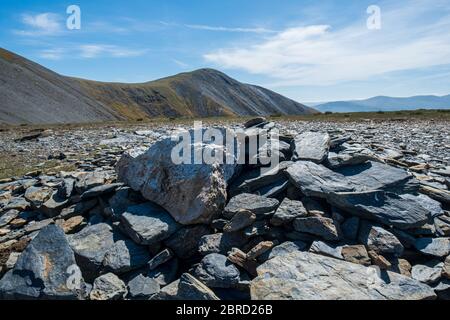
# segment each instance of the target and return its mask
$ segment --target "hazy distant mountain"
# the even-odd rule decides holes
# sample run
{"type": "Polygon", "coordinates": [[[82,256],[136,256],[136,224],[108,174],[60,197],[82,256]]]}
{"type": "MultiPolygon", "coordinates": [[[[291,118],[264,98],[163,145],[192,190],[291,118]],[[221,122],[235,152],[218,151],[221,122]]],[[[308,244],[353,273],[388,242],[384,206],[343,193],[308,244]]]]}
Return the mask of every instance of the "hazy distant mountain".
{"type": "Polygon", "coordinates": [[[315,108],[323,112],[363,112],[386,111],[408,110],[423,109],[446,109],[450,108],[450,95],[444,96],[436,96],[430,95],[428,96],[416,96],[404,98],[400,98],[381,96],[375,97],[365,100],[341,101],[331,102],[315,105],[315,108]]]}
{"type": "Polygon", "coordinates": [[[64,123],[93,122],[115,120],[129,120],[141,118],[186,116],[191,117],[223,116],[228,115],[269,115],[273,114],[294,115],[317,113],[317,111],[264,88],[241,83],[216,70],[203,69],[141,84],[106,83],[73,78],[62,76],[11,52],[0,48],[0,123],[64,123]]]}

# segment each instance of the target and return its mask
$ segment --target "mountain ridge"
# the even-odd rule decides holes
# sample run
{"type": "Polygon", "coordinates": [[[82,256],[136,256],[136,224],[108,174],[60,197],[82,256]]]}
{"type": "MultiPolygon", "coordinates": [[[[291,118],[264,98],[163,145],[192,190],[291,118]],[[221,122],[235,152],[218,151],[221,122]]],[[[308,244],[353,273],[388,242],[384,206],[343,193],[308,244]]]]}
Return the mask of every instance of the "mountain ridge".
{"type": "Polygon", "coordinates": [[[39,124],[46,123],[75,123],[123,120],[133,120],[160,117],[198,117],[221,116],[260,116],[276,114],[287,115],[297,115],[318,113],[315,109],[308,107],[262,87],[242,83],[217,70],[206,68],[167,77],[142,83],[128,83],[102,82],[72,77],[64,76],[0,47],[0,123],[16,124],[27,123],[39,124]]]}
{"type": "Polygon", "coordinates": [[[446,109],[450,108],[450,95],[436,96],[438,95],[420,95],[408,97],[393,97],[381,95],[362,100],[334,101],[314,105],[314,107],[322,112],[365,112],[388,111],[417,110],[415,109],[446,109]]]}

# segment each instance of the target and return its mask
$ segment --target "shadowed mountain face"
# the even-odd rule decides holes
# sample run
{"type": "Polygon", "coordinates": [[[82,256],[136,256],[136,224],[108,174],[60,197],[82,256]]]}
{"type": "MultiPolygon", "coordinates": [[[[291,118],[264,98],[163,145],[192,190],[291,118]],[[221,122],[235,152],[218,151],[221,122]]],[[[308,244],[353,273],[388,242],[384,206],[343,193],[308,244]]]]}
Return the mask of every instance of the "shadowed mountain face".
{"type": "Polygon", "coordinates": [[[190,117],[266,115],[278,114],[285,115],[315,114],[317,111],[264,88],[241,83],[216,70],[203,69],[141,84],[104,83],[62,76],[24,58],[0,48],[0,123],[72,123],[120,120],[135,120],[141,118],[189,116],[190,117]]]}
{"type": "Polygon", "coordinates": [[[365,112],[390,111],[424,109],[450,109],[450,95],[444,96],[436,96],[430,95],[428,96],[416,96],[404,98],[400,98],[381,96],[375,97],[365,100],[341,101],[331,102],[315,105],[315,108],[323,112],[365,112]]]}

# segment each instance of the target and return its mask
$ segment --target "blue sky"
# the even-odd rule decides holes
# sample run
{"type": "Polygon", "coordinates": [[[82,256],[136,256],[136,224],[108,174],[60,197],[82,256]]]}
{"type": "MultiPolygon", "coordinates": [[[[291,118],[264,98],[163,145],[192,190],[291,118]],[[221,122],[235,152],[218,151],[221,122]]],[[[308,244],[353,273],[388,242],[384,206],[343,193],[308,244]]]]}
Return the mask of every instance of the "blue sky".
{"type": "Polygon", "coordinates": [[[2,0],[0,7],[0,46],[20,54],[61,74],[103,81],[143,82],[186,71],[207,67],[216,68],[243,82],[261,85],[301,102],[323,101],[365,98],[378,95],[405,96],[424,94],[450,94],[450,0],[398,0],[394,1],[338,0],[310,1],[298,0],[128,0],[63,1],[47,0],[2,0]],[[71,5],[78,5],[81,10],[81,30],[68,30],[66,26],[66,8],[71,5]],[[372,30],[367,27],[367,7],[377,5],[381,11],[381,29],[372,30]]]}

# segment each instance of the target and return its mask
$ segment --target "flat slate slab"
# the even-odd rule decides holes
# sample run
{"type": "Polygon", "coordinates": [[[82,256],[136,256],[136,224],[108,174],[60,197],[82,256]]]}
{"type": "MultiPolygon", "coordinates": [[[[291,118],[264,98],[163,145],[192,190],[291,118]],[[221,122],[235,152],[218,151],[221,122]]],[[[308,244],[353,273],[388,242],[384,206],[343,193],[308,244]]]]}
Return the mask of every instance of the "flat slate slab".
{"type": "Polygon", "coordinates": [[[169,237],[178,230],[179,224],[171,217],[169,213],[160,207],[151,203],[147,203],[129,207],[121,217],[121,227],[126,234],[138,244],[147,245],[151,245],[164,240],[169,237]]]}
{"type": "Polygon", "coordinates": [[[437,297],[432,288],[411,278],[390,272],[382,273],[380,278],[376,273],[375,269],[352,263],[311,253],[295,251],[286,255],[279,256],[267,261],[257,269],[258,277],[251,282],[251,294],[252,300],[416,300],[433,299],[437,297]]]}

